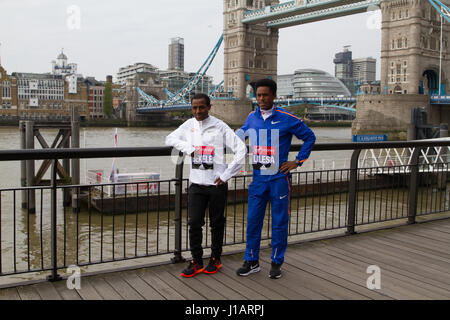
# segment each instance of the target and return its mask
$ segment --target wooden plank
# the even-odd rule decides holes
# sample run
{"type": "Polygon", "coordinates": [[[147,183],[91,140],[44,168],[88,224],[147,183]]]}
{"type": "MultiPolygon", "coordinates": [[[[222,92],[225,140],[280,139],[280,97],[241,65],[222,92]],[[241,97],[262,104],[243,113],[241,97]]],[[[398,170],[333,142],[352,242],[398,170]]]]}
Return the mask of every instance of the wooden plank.
{"type": "MultiPolygon", "coordinates": [[[[367,257],[358,253],[354,253],[355,250],[346,250],[345,247],[341,248],[336,245],[336,241],[333,244],[326,248],[322,243],[318,243],[314,245],[326,251],[328,255],[337,257],[342,260],[349,259],[355,264],[359,263],[363,263],[367,266],[372,265],[374,260],[373,256],[367,257]]],[[[442,282],[427,278],[421,274],[411,272],[407,270],[400,265],[396,264],[390,265],[382,261],[383,270],[387,270],[391,271],[395,273],[405,275],[409,279],[419,284],[423,283],[426,284],[449,291],[450,290],[450,286],[442,283],[442,282]]]]}
{"type": "Polygon", "coordinates": [[[366,287],[366,278],[354,276],[354,272],[342,272],[336,268],[333,257],[328,257],[326,264],[313,259],[316,257],[316,253],[311,257],[304,252],[300,252],[299,248],[293,248],[288,251],[289,260],[291,259],[295,260],[295,264],[304,270],[314,275],[328,280],[338,285],[343,286],[349,289],[365,296],[371,299],[378,300],[387,300],[392,298],[378,291],[370,290],[366,287]]]}
{"type": "Polygon", "coordinates": [[[430,239],[431,240],[437,240],[446,243],[450,243],[450,233],[445,233],[422,228],[418,227],[412,227],[414,228],[402,230],[407,234],[412,234],[430,239]]]}
{"type": "Polygon", "coordinates": [[[43,282],[45,283],[41,283],[32,285],[36,290],[39,294],[43,301],[44,300],[62,300],[62,298],[58,292],[55,288],[52,283],[48,282],[43,282]]]}
{"type": "MultiPolygon", "coordinates": [[[[303,270],[295,264],[285,262],[282,266],[283,274],[281,278],[276,280],[277,281],[285,278],[289,283],[289,285],[297,287],[298,286],[309,289],[331,299],[350,299],[367,300],[367,297],[347,289],[347,288],[340,286],[303,270]],[[294,283],[293,279],[298,279],[300,283],[294,283]]],[[[270,269],[271,258],[262,257],[264,258],[259,260],[266,264],[268,269],[270,269]]]]}
{"type": "Polygon", "coordinates": [[[78,293],[83,300],[103,300],[102,296],[98,293],[92,285],[89,280],[89,277],[82,277],[81,280],[81,287],[80,289],[76,289],[78,293]]]}
{"type": "Polygon", "coordinates": [[[423,223],[430,226],[439,227],[448,230],[450,230],[450,218],[445,218],[445,219],[430,221],[423,223]]]}
{"type": "Polygon", "coordinates": [[[140,269],[136,274],[161,294],[165,299],[172,300],[186,300],[186,298],[184,297],[166,283],[159,278],[152,270],[153,268],[148,269],[140,269]]]}
{"type": "MultiPolygon", "coordinates": [[[[230,269],[230,266],[226,263],[226,259],[222,258],[222,264],[224,265],[217,273],[213,275],[215,280],[220,282],[225,285],[240,293],[244,298],[242,299],[259,300],[267,300],[267,298],[259,293],[238,281],[237,276],[235,272],[231,277],[229,273],[225,273],[226,269],[230,269]]],[[[233,269],[229,271],[234,271],[233,269]]],[[[243,277],[238,277],[241,278],[243,277]]]]}
{"type": "Polygon", "coordinates": [[[439,233],[449,234],[450,232],[450,230],[445,226],[434,224],[430,224],[430,222],[428,222],[424,223],[416,224],[422,228],[432,231],[441,232],[439,233]]]}
{"type": "Polygon", "coordinates": [[[41,300],[41,298],[37,292],[33,287],[29,285],[24,285],[26,286],[21,286],[17,287],[17,290],[22,301],[23,300],[41,300]]]}
{"type": "Polygon", "coordinates": [[[105,275],[104,278],[115,290],[124,300],[143,300],[143,297],[132,287],[123,279],[122,278],[120,273],[113,273],[111,274],[105,275]]]}
{"type": "MultiPolygon", "coordinates": [[[[223,268],[220,272],[226,276],[230,278],[235,278],[239,283],[250,291],[254,293],[263,297],[260,299],[283,300],[287,300],[286,296],[284,296],[276,291],[276,287],[275,289],[268,288],[262,285],[258,282],[253,280],[255,279],[251,276],[247,277],[240,277],[236,275],[237,265],[231,264],[230,259],[231,261],[232,256],[227,256],[227,265],[231,267],[227,268],[223,268]]],[[[239,267],[242,263],[239,258],[239,267]]]]}
{"type": "Polygon", "coordinates": [[[419,225],[415,224],[407,228],[403,228],[398,230],[393,230],[392,234],[398,234],[406,236],[411,236],[421,238],[419,237],[425,238],[426,241],[431,242],[429,241],[435,242],[440,246],[444,246],[450,244],[450,233],[439,232],[423,228],[419,225]]]}
{"type": "MultiPolygon", "coordinates": [[[[242,295],[238,292],[232,289],[226,284],[217,280],[215,276],[216,274],[209,275],[209,274],[204,273],[197,279],[200,281],[208,287],[210,291],[215,291],[225,298],[225,299],[232,300],[246,300],[245,296],[242,295]]],[[[226,267],[222,267],[222,269],[224,268],[228,268],[226,267]]]]}
{"type": "MultiPolygon", "coordinates": [[[[268,270],[263,268],[260,261],[261,271],[257,273],[252,274],[246,277],[240,277],[236,275],[235,271],[234,273],[243,284],[245,280],[246,281],[251,280],[264,287],[264,290],[258,291],[265,296],[270,298],[270,294],[275,293],[282,296],[285,299],[299,300],[322,299],[329,299],[315,292],[310,292],[310,290],[306,290],[303,292],[298,288],[293,289],[287,282],[285,278],[277,279],[278,280],[269,279],[268,274],[268,270]]],[[[243,257],[237,256],[232,256],[227,262],[234,271],[243,265],[243,257]]],[[[263,252],[262,250],[261,254],[268,254],[263,252]]]]}
{"type": "MultiPolygon", "coordinates": [[[[411,299],[424,299],[425,297],[431,299],[436,299],[436,294],[426,289],[421,288],[416,284],[409,284],[398,280],[399,277],[394,274],[388,279],[392,284],[396,284],[397,289],[405,288],[404,294],[409,296],[413,295],[417,295],[417,297],[411,299]]],[[[396,264],[398,260],[399,261],[403,261],[402,259],[398,259],[396,254],[389,256],[386,252],[382,253],[376,253],[374,249],[370,248],[372,250],[361,250],[360,252],[372,258],[370,265],[378,265],[383,271],[384,265],[380,262],[384,261],[388,261],[388,263],[396,264]],[[380,256],[381,258],[382,261],[380,261],[380,256]]],[[[404,263],[403,266],[405,269],[410,271],[415,267],[410,263],[404,263]]],[[[359,245],[347,243],[346,245],[350,247],[358,247],[359,245]]],[[[429,276],[429,275],[425,270],[420,273],[429,276]]],[[[349,263],[357,263],[353,261],[349,261],[349,263]]],[[[365,265],[366,267],[369,265],[365,265]]]]}
{"type": "MultiPolygon", "coordinates": [[[[281,285],[286,289],[287,288],[295,292],[297,296],[289,296],[289,299],[312,299],[323,300],[330,299],[329,295],[325,294],[313,284],[312,285],[303,278],[293,272],[289,273],[289,268],[284,273],[282,277],[278,279],[273,279],[269,278],[270,262],[270,257],[265,260],[264,254],[260,256],[259,262],[262,269],[259,275],[263,276],[262,282],[263,281],[266,283],[268,287],[272,287],[279,283],[281,285]]],[[[287,263],[282,267],[286,270],[287,263]]],[[[268,256],[271,254],[267,253],[265,254],[268,256]]]]}
{"type": "Polygon", "coordinates": [[[425,253],[431,256],[437,256],[441,257],[450,262],[449,243],[445,243],[437,240],[432,240],[428,238],[410,233],[405,233],[399,234],[395,233],[391,233],[387,234],[386,233],[382,234],[374,235],[376,237],[382,237],[399,241],[406,246],[415,250],[416,251],[421,251],[423,255],[425,253]]]}
{"type": "MultiPolygon", "coordinates": [[[[418,268],[423,268],[428,270],[428,272],[445,272],[448,268],[448,264],[446,259],[416,249],[410,248],[403,243],[400,243],[399,240],[383,238],[384,234],[378,231],[373,233],[369,236],[359,237],[357,241],[353,241],[350,245],[357,244],[363,247],[357,250],[369,250],[383,254],[389,253],[391,257],[401,263],[407,261],[418,268]]],[[[343,239],[337,239],[336,242],[341,243],[343,239]]]]}
{"type": "Polygon", "coordinates": [[[442,228],[443,232],[449,233],[450,231],[450,218],[445,218],[447,219],[437,220],[431,220],[417,223],[414,225],[423,226],[424,228],[428,228],[436,230],[438,230],[434,228],[442,228]]]}
{"type": "Polygon", "coordinates": [[[362,253],[365,255],[369,255],[375,259],[376,257],[392,265],[400,266],[406,270],[412,271],[422,275],[426,274],[428,277],[432,277],[434,279],[442,281],[442,272],[433,268],[434,266],[418,257],[411,254],[409,256],[404,252],[401,249],[397,250],[387,247],[387,245],[378,245],[373,238],[370,242],[356,241],[352,243],[348,242],[342,242],[342,240],[337,240],[335,245],[343,244],[347,246],[347,249],[352,248],[357,252],[362,253]]]}
{"type": "MultiPolygon", "coordinates": [[[[369,246],[380,251],[387,251],[396,256],[401,257],[412,263],[420,264],[421,266],[425,266],[431,269],[435,272],[448,274],[447,272],[450,267],[450,260],[429,253],[424,250],[422,250],[411,248],[412,244],[401,242],[403,241],[396,242],[396,240],[385,235],[381,236],[375,235],[371,238],[370,242],[362,243],[364,245],[369,246]]],[[[450,281],[450,274],[447,279],[450,281]]]]}
{"type": "Polygon", "coordinates": [[[373,241],[381,243],[382,242],[391,246],[395,248],[404,250],[406,254],[407,253],[415,254],[421,258],[425,258],[426,261],[432,261],[439,265],[445,266],[450,264],[450,255],[446,253],[441,249],[437,247],[437,245],[435,249],[425,247],[424,242],[420,243],[416,240],[409,240],[405,237],[392,236],[387,234],[385,235],[377,235],[373,237],[373,241]]]}
{"type": "Polygon", "coordinates": [[[149,300],[164,300],[164,297],[157,292],[154,288],[149,285],[136,274],[136,271],[132,270],[134,271],[128,271],[121,274],[122,278],[140,294],[144,299],[149,300]]]}
{"type": "MultiPolygon", "coordinates": [[[[362,263],[358,261],[351,259],[345,260],[340,257],[336,257],[337,265],[332,265],[342,272],[352,272],[354,276],[360,277],[362,282],[366,282],[369,275],[365,273],[366,269],[369,265],[375,264],[379,266],[382,270],[381,287],[380,292],[394,299],[413,299],[418,300],[424,299],[423,295],[419,295],[413,292],[409,292],[407,289],[403,288],[399,282],[395,283],[395,280],[384,273],[383,271],[385,266],[377,261],[372,260],[370,264],[362,263]],[[363,278],[363,274],[365,274],[366,278],[363,278]]],[[[304,252],[301,253],[305,254],[304,252]]]]}
{"type": "Polygon", "coordinates": [[[1,289],[0,292],[0,300],[21,300],[16,288],[8,288],[4,289],[1,289]]]}
{"type": "Polygon", "coordinates": [[[91,284],[104,300],[122,300],[122,298],[114,289],[114,288],[109,285],[103,277],[99,276],[89,276],[89,281],[91,284]]]}
{"type": "Polygon", "coordinates": [[[177,288],[177,291],[187,299],[205,300],[208,299],[223,299],[223,296],[210,289],[210,288],[203,284],[197,280],[204,274],[199,274],[191,278],[186,278],[181,276],[180,271],[187,265],[179,263],[181,264],[168,265],[164,266],[164,270],[160,269],[155,274],[162,280],[167,283],[173,288],[177,288]]]}
{"type": "MultiPolygon", "coordinates": [[[[204,299],[217,300],[230,299],[234,300],[238,300],[246,299],[245,297],[225,284],[215,279],[216,274],[212,275],[209,275],[205,273],[199,274],[192,278],[185,278],[180,276],[180,265],[172,265],[167,267],[167,271],[168,271],[177,279],[183,283],[187,284],[190,291],[194,290],[201,294],[204,299]]],[[[223,266],[222,269],[226,268],[229,266],[223,266]]],[[[222,263],[224,265],[223,260],[222,263]]]]}
{"type": "MultiPolygon", "coordinates": [[[[381,292],[386,291],[386,294],[397,299],[405,299],[404,292],[396,290],[404,285],[408,287],[408,290],[412,288],[414,290],[417,286],[432,292],[428,296],[436,298],[450,297],[450,291],[432,286],[432,285],[420,282],[415,279],[410,278],[401,274],[395,273],[385,268],[381,263],[377,266],[381,267],[383,283],[381,292]],[[403,297],[398,295],[397,293],[401,293],[403,297]]],[[[347,268],[356,276],[361,277],[361,282],[364,286],[369,275],[366,272],[366,268],[371,264],[363,263],[353,258],[346,258],[334,252],[337,250],[334,246],[330,245],[331,248],[315,245],[312,250],[304,250],[300,253],[308,262],[318,256],[328,261],[328,264],[334,268],[339,268],[339,265],[343,265],[347,262],[347,268]],[[357,270],[351,269],[355,266],[362,266],[357,270]],[[332,262],[337,261],[340,260],[337,265],[332,262]],[[339,259],[335,258],[339,255],[339,259]]]]}
{"type": "Polygon", "coordinates": [[[55,288],[64,300],[81,300],[81,298],[76,289],[71,289],[67,288],[67,282],[65,281],[58,281],[53,284],[55,288]]]}

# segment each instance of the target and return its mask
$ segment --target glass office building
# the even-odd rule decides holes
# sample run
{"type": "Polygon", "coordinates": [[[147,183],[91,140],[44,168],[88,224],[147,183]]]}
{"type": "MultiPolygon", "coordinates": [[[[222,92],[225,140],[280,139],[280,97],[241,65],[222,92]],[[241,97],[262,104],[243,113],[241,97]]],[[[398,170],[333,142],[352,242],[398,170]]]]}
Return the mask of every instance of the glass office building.
{"type": "Polygon", "coordinates": [[[340,80],[328,73],[317,69],[300,69],[295,71],[293,80],[294,94],[294,98],[303,98],[312,97],[316,98],[325,97],[336,97],[351,96],[350,92],[344,84],[340,80]]]}

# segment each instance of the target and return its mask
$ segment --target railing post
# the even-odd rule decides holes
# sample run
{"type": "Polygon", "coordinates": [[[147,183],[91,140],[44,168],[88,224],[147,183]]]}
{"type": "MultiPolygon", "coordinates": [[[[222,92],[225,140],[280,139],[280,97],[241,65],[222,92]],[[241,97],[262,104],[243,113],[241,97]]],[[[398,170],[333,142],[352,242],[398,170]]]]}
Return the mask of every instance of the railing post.
{"type": "MultiPolygon", "coordinates": [[[[20,137],[20,149],[25,150],[23,149],[27,149],[26,140],[26,126],[24,121],[20,121],[19,123],[20,137]]],[[[21,160],[21,188],[25,188],[27,183],[26,176],[27,178],[27,171],[26,167],[27,163],[27,160],[21,160]]],[[[22,189],[21,194],[21,207],[22,209],[26,209],[28,208],[27,193],[27,189],[22,189]]]]}
{"type": "Polygon", "coordinates": [[[408,216],[408,220],[407,224],[414,224],[417,213],[417,207],[418,185],[419,181],[418,176],[418,161],[421,149],[420,147],[416,147],[413,152],[410,163],[410,173],[409,196],[409,203],[408,216]]]}
{"type": "Polygon", "coordinates": [[[184,157],[183,153],[180,152],[177,162],[175,176],[175,213],[174,220],[175,236],[175,240],[174,257],[171,259],[172,263],[177,263],[185,261],[181,254],[182,250],[182,203],[183,199],[182,196],[183,175],[184,157]]]}
{"type": "Polygon", "coordinates": [[[361,152],[361,149],[355,149],[352,154],[351,158],[350,167],[349,195],[348,211],[347,220],[347,229],[346,234],[355,234],[356,205],[357,199],[357,191],[358,169],[358,162],[359,156],[361,152]]]}
{"type": "MultiPolygon", "coordinates": [[[[77,107],[74,107],[72,111],[71,128],[71,148],[80,148],[80,139],[79,133],[80,127],[79,116],[77,107]]],[[[80,159],[71,158],[71,175],[72,173],[71,184],[74,185],[80,185],[80,159]]],[[[74,187],[72,190],[72,212],[80,212],[80,204],[79,193],[78,191],[79,187],[74,187]]]]}
{"type": "Polygon", "coordinates": [[[57,260],[57,166],[58,160],[54,159],[52,164],[51,181],[51,254],[52,274],[46,278],[47,280],[52,282],[57,281],[63,279],[57,274],[58,269],[57,260]]]}
{"type": "MultiPolygon", "coordinates": [[[[35,214],[36,210],[35,190],[31,188],[34,187],[35,173],[35,160],[26,160],[26,177],[27,187],[30,187],[27,191],[27,205],[28,213],[35,214]]],[[[26,121],[25,124],[26,146],[27,149],[34,149],[34,121],[26,121]]]]}

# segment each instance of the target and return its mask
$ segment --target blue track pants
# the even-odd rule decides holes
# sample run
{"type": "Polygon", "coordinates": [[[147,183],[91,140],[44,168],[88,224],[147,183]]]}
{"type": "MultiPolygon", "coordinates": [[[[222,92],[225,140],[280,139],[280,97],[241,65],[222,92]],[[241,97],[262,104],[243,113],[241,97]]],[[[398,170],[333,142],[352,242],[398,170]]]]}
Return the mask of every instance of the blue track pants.
{"type": "Polygon", "coordinates": [[[259,259],[261,233],[263,225],[267,202],[271,200],[272,232],[272,253],[271,258],[274,263],[281,264],[284,262],[284,256],[287,246],[289,215],[290,187],[291,185],[290,175],[275,180],[269,181],[257,178],[253,180],[249,187],[247,226],[247,238],[245,256],[245,261],[253,261],[259,259]]]}

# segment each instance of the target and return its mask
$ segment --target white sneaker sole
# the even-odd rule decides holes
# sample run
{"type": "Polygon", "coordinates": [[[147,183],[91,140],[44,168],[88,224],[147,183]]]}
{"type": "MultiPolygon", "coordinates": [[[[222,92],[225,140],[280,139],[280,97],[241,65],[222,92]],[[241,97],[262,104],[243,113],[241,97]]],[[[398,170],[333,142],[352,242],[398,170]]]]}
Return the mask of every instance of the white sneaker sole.
{"type": "Polygon", "coordinates": [[[259,266],[256,268],[252,269],[248,272],[244,274],[245,273],[240,273],[237,275],[242,276],[247,276],[253,273],[259,272],[260,271],[260,267],[259,266]]]}

